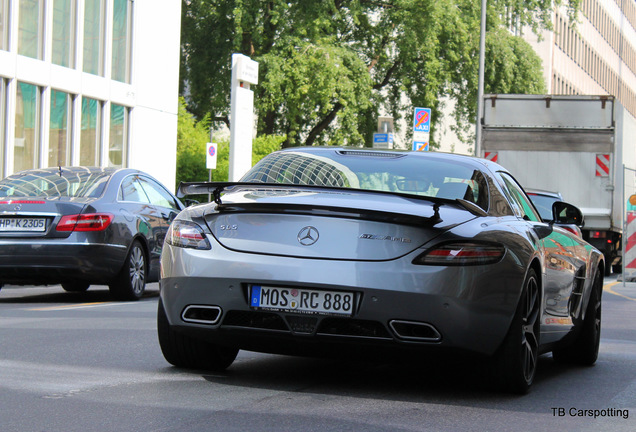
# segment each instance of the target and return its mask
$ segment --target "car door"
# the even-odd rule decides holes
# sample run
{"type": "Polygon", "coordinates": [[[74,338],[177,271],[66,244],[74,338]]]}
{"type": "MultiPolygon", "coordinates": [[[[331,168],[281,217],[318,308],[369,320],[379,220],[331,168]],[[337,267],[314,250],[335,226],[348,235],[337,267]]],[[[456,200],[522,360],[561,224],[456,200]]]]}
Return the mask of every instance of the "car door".
{"type": "Polygon", "coordinates": [[[514,178],[506,173],[499,173],[506,191],[510,195],[515,212],[531,226],[535,233],[535,240],[540,247],[543,257],[544,264],[543,291],[543,308],[544,314],[542,322],[546,337],[541,343],[549,343],[551,338],[564,331],[568,331],[572,324],[570,313],[573,304],[578,298],[573,299],[573,295],[578,295],[579,287],[577,275],[584,271],[584,262],[577,256],[576,251],[577,242],[567,233],[559,228],[555,228],[543,222],[530,200],[514,178]]]}
{"type": "Polygon", "coordinates": [[[120,188],[119,199],[120,203],[124,205],[130,215],[130,218],[135,220],[135,227],[136,231],[132,235],[141,234],[146,240],[149,252],[149,271],[151,275],[158,270],[153,267],[157,267],[165,234],[163,232],[163,219],[161,214],[151,202],[141,183],[139,174],[128,175],[122,182],[120,188]]]}
{"type": "Polygon", "coordinates": [[[150,177],[143,176],[139,176],[138,179],[150,202],[160,215],[160,226],[156,235],[157,243],[157,247],[160,253],[164,241],[170,224],[179,213],[183,207],[179,201],[160,184],[150,177]]]}

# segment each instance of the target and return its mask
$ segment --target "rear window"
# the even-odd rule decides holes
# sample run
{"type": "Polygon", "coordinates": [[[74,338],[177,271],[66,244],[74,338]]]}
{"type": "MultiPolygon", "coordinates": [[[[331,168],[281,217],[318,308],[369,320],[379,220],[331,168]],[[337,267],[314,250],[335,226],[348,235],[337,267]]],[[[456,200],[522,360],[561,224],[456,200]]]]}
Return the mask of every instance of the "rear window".
{"type": "Polygon", "coordinates": [[[359,151],[346,151],[329,153],[318,155],[310,153],[286,151],[270,154],[259,162],[243,177],[242,181],[253,182],[311,185],[383,191],[419,196],[426,196],[450,199],[463,199],[474,203],[487,210],[488,206],[487,183],[482,173],[466,165],[434,159],[411,158],[399,153],[371,153],[359,151]]]}
{"type": "Polygon", "coordinates": [[[45,170],[32,170],[11,175],[0,181],[0,197],[6,198],[17,197],[83,197],[96,198],[101,196],[112,173],[101,171],[77,171],[63,170],[62,172],[45,170]]]}

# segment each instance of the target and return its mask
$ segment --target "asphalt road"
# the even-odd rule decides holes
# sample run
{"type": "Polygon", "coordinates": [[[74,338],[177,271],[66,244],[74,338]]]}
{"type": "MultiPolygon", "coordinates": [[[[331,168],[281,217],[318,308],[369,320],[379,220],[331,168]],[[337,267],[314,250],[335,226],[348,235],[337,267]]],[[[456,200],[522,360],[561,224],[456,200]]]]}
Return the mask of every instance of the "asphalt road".
{"type": "Polygon", "coordinates": [[[607,279],[603,302],[603,330],[599,362],[592,368],[567,367],[554,363],[550,355],[541,357],[538,375],[530,394],[522,397],[500,394],[486,388],[478,370],[462,363],[401,366],[345,361],[305,359],[241,352],[236,362],[222,375],[177,369],[164,362],[157,342],[155,318],[158,293],[157,284],[152,284],[146,297],[138,302],[112,302],[105,287],[93,287],[84,294],[65,293],[59,286],[40,288],[4,287],[0,292],[0,432],[209,431],[521,431],[636,431],[636,283],[623,284],[607,279]]]}

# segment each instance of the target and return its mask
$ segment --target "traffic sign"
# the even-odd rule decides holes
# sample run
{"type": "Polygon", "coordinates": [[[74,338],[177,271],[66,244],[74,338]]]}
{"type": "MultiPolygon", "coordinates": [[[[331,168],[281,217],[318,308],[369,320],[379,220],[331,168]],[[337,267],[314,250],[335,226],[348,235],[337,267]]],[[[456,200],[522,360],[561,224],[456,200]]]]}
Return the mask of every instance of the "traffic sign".
{"type": "Polygon", "coordinates": [[[388,149],[393,148],[393,133],[373,133],[373,148],[388,149]]]}
{"type": "Polygon", "coordinates": [[[415,141],[413,144],[412,150],[415,151],[429,151],[429,143],[427,142],[423,142],[415,141]]]}
{"type": "Polygon", "coordinates": [[[430,133],[431,113],[431,108],[423,108],[415,107],[414,111],[413,132],[423,132],[430,133]]]}
{"type": "Polygon", "coordinates": [[[216,169],[217,157],[217,153],[218,149],[216,143],[207,143],[206,150],[206,168],[209,169],[216,169]]]}

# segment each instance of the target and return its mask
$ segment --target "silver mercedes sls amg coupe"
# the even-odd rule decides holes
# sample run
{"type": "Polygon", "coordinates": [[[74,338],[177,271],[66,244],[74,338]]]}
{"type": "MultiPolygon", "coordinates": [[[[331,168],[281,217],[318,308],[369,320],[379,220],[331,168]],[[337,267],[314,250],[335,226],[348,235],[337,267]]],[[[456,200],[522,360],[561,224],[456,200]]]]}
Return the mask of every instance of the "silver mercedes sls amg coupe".
{"type": "Polygon", "coordinates": [[[186,208],[171,224],[162,253],[158,329],[159,342],[167,362],[179,367],[219,370],[230,366],[240,349],[292,355],[367,355],[366,359],[394,355],[405,357],[472,354],[485,359],[500,389],[522,393],[529,389],[535,376],[539,354],[551,352],[557,361],[590,365],[598,358],[601,320],[601,298],[605,262],[597,249],[557,225],[583,222],[580,210],[561,201],[554,204],[552,221],[543,221],[523,189],[506,169],[486,160],[458,155],[427,152],[401,152],[325,147],[287,149],[267,155],[237,183],[187,183],[180,186],[181,194],[210,194],[214,202],[186,208]]]}

